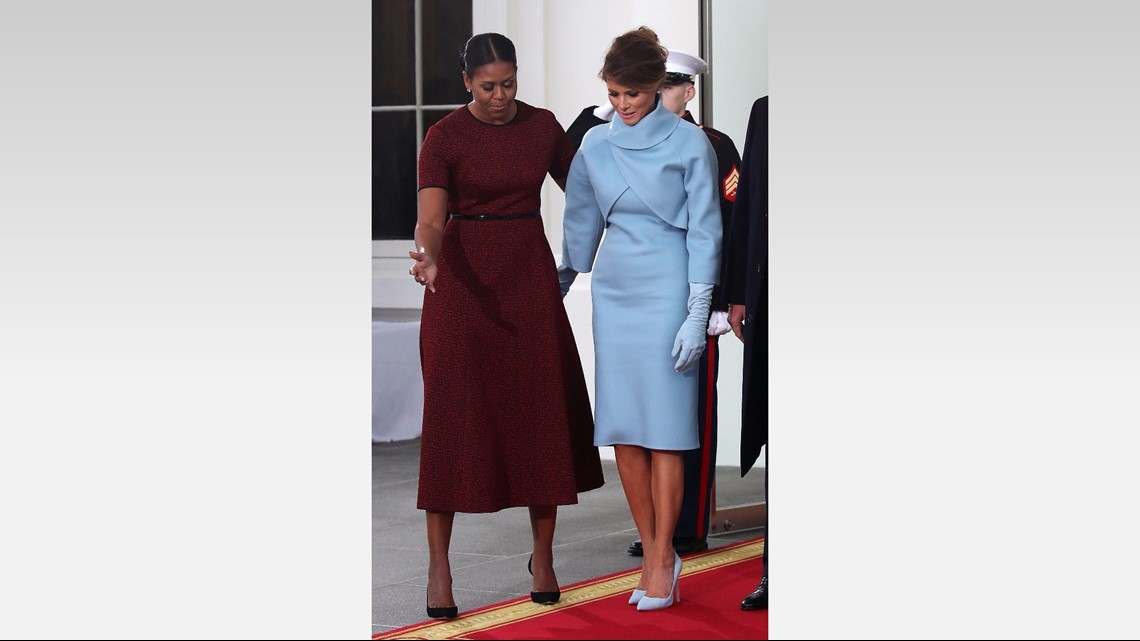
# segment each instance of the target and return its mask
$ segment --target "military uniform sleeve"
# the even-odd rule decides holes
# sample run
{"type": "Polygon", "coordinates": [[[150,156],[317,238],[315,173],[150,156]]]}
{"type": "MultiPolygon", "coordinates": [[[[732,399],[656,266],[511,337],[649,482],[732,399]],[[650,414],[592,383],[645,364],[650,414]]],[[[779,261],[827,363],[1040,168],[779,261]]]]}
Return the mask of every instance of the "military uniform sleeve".
{"type": "Polygon", "coordinates": [[[741,160],[734,142],[726,135],[718,131],[706,131],[713,143],[717,156],[719,178],[718,183],[719,201],[724,239],[722,243],[722,260],[719,285],[714,289],[711,309],[716,310],[727,310],[730,302],[727,295],[727,273],[728,240],[732,217],[732,213],[738,190],[741,160]]]}

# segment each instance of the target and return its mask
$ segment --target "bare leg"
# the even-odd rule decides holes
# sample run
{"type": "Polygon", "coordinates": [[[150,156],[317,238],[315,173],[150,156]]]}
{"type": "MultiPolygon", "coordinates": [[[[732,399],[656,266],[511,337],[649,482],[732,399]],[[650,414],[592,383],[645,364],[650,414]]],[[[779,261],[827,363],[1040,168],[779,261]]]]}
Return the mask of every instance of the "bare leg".
{"type": "Polygon", "coordinates": [[[674,564],[674,552],[672,541],[683,498],[684,488],[684,462],[681,452],[653,450],[651,454],[651,482],[655,537],[648,546],[643,538],[644,554],[643,571],[649,574],[645,587],[648,596],[662,598],[668,596],[672,587],[674,564]]]}
{"type": "Polygon", "coordinates": [[[529,510],[533,539],[532,571],[533,575],[533,590],[540,592],[558,591],[559,587],[553,567],[553,557],[552,546],[557,514],[557,506],[531,506],[529,510]]]}
{"type": "Polygon", "coordinates": [[[454,519],[454,512],[426,511],[427,535],[429,550],[429,558],[427,603],[428,607],[443,607],[456,606],[452,591],[452,580],[448,555],[454,519]]]}
{"type": "MultiPolygon", "coordinates": [[[[643,589],[647,586],[645,571],[648,566],[649,555],[656,539],[654,505],[651,482],[651,465],[650,452],[641,446],[625,445],[614,445],[615,456],[620,477],[630,510],[645,551],[643,559],[643,573],[638,584],[638,589],[643,589]]],[[[667,544],[671,544],[671,539],[666,539],[667,544]]]]}

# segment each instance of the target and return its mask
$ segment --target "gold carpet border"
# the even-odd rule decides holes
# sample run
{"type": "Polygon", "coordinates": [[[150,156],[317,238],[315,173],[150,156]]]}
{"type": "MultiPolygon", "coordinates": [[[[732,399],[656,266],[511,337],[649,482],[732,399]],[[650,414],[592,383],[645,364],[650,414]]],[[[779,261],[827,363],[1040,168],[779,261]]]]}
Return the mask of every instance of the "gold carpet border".
{"type": "MultiPolygon", "coordinates": [[[[538,605],[529,600],[514,601],[451,620],[428,621],[415,628],[407,629],[400,632],[373,636],[373,639],[463,639],[463,634],[488,630],[550,613],[555,610],[575,607],[635,589],[641,568],[635,568],[619,575],[584,584],[562,591],[560,600],[554,605],[538,605]]],[[[716,550],[684,558],[681,576],[690,576],[760,556],[763,551],[764,539],[750,543],[716,550]]]]}

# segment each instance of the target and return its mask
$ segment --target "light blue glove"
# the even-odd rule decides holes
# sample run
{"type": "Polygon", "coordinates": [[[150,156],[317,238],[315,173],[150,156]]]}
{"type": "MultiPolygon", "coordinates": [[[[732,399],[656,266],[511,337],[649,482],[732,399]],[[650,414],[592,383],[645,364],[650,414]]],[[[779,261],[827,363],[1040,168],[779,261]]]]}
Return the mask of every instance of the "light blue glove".
{"type": "Polygon", "coordinates": [[[563,265],[559,265],[558,270],[557,268],[560,287],[563,298],[567,295],[570,287],[576,278],[578,272],[563,265]]]}
{"type": "Polygon", "coordinates": [[[706,347],[706,331],[709,315],[713,285],[705,283],[689,283],[690,293],[687,305],[689,312],[688,316],[681,326],[677,333],[671,356],[679,357],[675,365],[675,371],[682,372],[697,364],[706,347]]]}

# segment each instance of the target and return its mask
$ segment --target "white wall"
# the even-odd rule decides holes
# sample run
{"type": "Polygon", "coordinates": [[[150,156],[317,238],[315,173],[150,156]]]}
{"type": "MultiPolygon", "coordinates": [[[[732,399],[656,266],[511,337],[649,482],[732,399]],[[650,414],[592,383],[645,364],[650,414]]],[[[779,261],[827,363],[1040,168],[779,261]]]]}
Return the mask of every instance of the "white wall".
{"type": "MultiPolygon", "coordinates": [[[[713,74],[712,126],[726,133],[736,144],[738,152],[743,152],[748,117],[755,99],[768,94],[767,0],[712,0],[711,31],[711,67],[713,74]]],[[[718,383],[718,442],[717,465],[739,466],[740,461],[740,433],[743,344],[730,333],[720,339],[721,359],[718,383]]]]}
{"type": "MultiPolygon", "coordinates": [[[[473,33],[496,31],[514,40],[519,63],[517,99],[551,110],[566,129],[585,106],[606,102],[605,86],[597,75],[611,40],[625,31],[644,25],[656,30],[664,46],[699,54],[699,4],[694,0],[473,0],[473,33]]],[[[753,100],[767,92],[767,0],[713,0],[714,108],[715,126],[729,134],[742,149],[747,117],[753,100]]],[[[731,335],[721,338],[718,465],[739,466],[741,365],[743,352],[738,339],[731,335]]],[[[373,304],[377,307],[417,308],[422,302],[423,290],[407,276],[409,241],[374,253],[373,304]]],[[[589,274],[580,275],[565,302],[578,345],[590,395],[594,395],[594,365],[589,284],[589,274]]],[[[561,251],[563,193],[549,178],[543,190],[543,218],[556,258],[561,251]]],[[[689,105],[700,120],[697,97],[689,105]]],[[[612,448],[602,448],[604,457],[613,459],[612,448]]]]}
{"type": "Polygon", "coordinates": [[[712,69],[714,73],[713,110],[712,126],[726,133],[736,143],[739,152],[743,150],[747,121],[753,102],[768,93],[767,15],[768,0],[713,0],[711,24],[712,69]]]}

